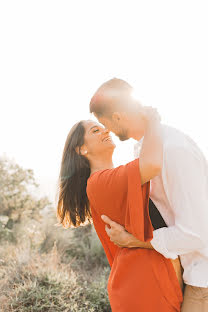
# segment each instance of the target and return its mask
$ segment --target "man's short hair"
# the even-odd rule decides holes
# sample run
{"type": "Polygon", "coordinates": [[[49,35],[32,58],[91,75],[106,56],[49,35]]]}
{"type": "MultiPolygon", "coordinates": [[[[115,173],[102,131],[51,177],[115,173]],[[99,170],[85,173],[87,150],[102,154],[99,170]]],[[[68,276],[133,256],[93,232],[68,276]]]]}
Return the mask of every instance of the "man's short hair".
{"type": "Polygon", "coordinates": [[[123,96],[130,95],[133,89],[131,85],[130,85],[125,81],[121,79],[115,78],[112,79],[107,81],[101,85],[95,93],[90,102],[90,113],[94,113],[99,117],[106,115],[104,116],[111,116],[114,111],[119,108],[119,99],[123,96]]]}

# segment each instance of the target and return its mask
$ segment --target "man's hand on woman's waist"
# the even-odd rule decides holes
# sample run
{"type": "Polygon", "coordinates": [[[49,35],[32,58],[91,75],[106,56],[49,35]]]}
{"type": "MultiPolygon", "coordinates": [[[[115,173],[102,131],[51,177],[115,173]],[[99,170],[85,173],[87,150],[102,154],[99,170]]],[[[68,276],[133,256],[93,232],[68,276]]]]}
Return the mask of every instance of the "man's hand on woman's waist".
{"type": "Polygon", "coordinates": [[[112,220],[108,217],[102,214],[101,218],[106,224],[105,229],[107,233],[107,234],[112,242],[119,247],[134,248],[141,248],[154,249],[150,242],[143,242],[139,240],[131,234],[125,230],[125,228],[121,225],[112,220]]]}

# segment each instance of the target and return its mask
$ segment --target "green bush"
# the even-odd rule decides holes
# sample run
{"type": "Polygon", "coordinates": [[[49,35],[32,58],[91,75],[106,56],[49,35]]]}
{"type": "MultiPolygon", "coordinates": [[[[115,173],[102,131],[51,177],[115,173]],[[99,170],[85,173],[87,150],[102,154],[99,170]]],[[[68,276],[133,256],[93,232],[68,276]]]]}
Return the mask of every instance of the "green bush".
{"type": "Polygon", "coordinates": [[[62,261],[67,263],[72,261],[72,266],[74,269],[85,268],[85,270],[91,270],[95,267],[101,267],[103,268],[109,266],[107,259],[102,246],[100,242],[94,229],[94,226],[90,224],[88,225],[70,229],[65,229],[61,227],[54,226],[57,221],[56,220],[54,216],[47,216],[43,221],[42,232],[43,230],[45,234],[45,238],[41,244],[40,249],[41,252],[50,252],[53,247],[54,243],[56,243],[59,252],[62,256],[62,261]]]}
{"type": "Polygon", "coordinates": [[[7,241],[11,242],[16,243],[16,239],[12,230],[5,226],[5,224],[0,221],[0,241],[2,242],[7,241]]]}
{"type": "Polygon", "coordinates": [[[85,270],[92,270],[92,266],[93,267],[99,266],[104,267],[108,266],[108,262],[102,246],[92,225],[89,225],[73,229],[73,236],[65,250],[67,255],[77,260],[72,262],[73,264],[78,262],[81,267],[85,268],[85,270]]]}

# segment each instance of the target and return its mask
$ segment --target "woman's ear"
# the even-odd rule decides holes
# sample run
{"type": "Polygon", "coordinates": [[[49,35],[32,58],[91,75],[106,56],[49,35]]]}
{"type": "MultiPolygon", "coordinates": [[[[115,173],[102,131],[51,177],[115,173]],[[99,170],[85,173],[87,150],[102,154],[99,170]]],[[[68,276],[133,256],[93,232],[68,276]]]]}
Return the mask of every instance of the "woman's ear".
{"type": "Polygon", "coordinates": [[[80,154],[80,147],[78,145],[75,149],[76,152],[79,156],[80,154]]]}
{"type": "Polygon", "coordinates": [[[77,146],[75,149],[75,150],[78,155],[82,155],[83,156],[87,154],[87,150],[85,146],[84,145],[81,147],[77,146]]]}

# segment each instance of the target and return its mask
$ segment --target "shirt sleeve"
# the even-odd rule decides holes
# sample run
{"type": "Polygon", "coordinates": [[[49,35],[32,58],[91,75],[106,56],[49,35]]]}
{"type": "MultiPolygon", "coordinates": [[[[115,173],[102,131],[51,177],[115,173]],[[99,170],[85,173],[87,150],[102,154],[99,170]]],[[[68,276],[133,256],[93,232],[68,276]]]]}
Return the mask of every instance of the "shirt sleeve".
{"type": "Polygon", "coordinates": [[[167,258],[175,259],[179,255],[186,254],[198,250],[198,251],[206,246],[208,239],[208,228],[207,224],[208,218],[208,199],[207,178],[205,169],[206,165],[202,155],[197,151],[182,147],[170,148],[165,152],[163,178],[164,188],[170,204],[173,209],[175,217],[175,225],[167,228],[163,228],[153,231],[153,238],[151,243],[155,250],[162,254],[167,258]]]}

